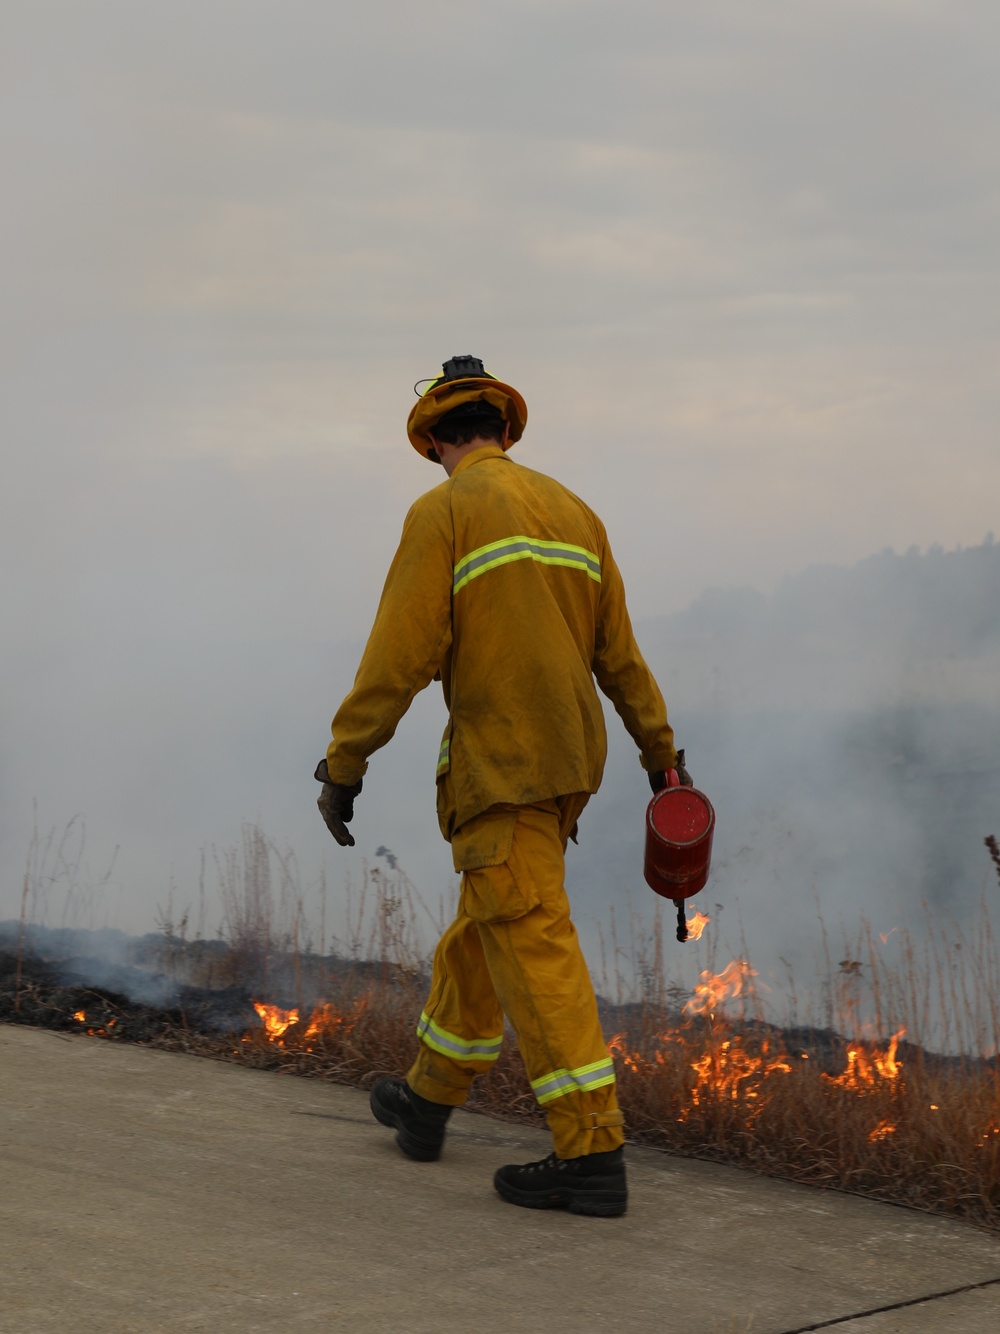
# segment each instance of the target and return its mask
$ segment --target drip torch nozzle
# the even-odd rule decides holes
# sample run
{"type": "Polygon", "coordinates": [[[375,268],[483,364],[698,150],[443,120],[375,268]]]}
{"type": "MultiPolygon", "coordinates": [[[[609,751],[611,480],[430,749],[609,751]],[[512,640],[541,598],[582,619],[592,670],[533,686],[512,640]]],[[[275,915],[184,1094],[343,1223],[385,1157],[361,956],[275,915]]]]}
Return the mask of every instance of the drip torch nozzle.
{"type": "Polygon", "coordinates": [[[676,937],[679,943],[684,943],[688,940],[688,930],[685,906],[684,900],[673,899],[673,902],[677,910],[677,922],[676,937]]]}

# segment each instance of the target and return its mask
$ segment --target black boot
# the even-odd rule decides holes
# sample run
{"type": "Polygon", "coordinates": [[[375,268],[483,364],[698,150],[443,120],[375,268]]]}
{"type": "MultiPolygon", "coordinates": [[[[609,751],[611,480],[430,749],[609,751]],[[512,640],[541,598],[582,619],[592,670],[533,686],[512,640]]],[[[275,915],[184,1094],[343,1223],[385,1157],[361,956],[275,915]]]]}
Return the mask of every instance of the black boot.
{"type": "Polygon", "coordinates": [[[568,1159],[559,1159],[554,1153],[542,1160],[520,1166],[510,1165],[502,1167],[495,1174],[494,1185],[501,1197],[508,1202],[532,1208],[565,1208],[576,1214],[610,1217],[625,1214],[627,1207],[627,1186],[623,1148],[568,1159]]]}
{"type": "Polygon", "coordinates": [[[370,1104],[373,1114],[380,1123],[397,1129],[396,1142],[404,1154],[417,1161],[434,1161],[439,1158],[444,1140],[447,1122],[452,1110],[451,1106],[434,1103],[421,1097],[411,1090],[405,1081],[394,1077],[382,1077],[376,1081],[371,1091],[370,1104]]]}

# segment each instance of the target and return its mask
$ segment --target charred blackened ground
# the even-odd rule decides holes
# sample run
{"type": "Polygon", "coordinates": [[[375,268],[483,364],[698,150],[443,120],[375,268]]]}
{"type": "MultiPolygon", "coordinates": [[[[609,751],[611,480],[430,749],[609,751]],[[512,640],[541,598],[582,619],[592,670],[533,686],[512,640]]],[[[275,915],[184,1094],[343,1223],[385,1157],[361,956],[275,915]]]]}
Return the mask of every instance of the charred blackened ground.
{"type": "Polygon", "coordinates": [[[327,956],[294,955],[272,948],[251,959],[221,941],[184,941],[156,934],[134,938],[117,931],[95,931],[0,923],[0,1021],[35,1025],[127,1041],[183,1044],[185,1038],[215,1039],[229,1047],[233,1039],[262,1030],[262,1022],[253,1002],[276,995],[286,1005],[302,1004],[302,998],[350,994],[388,976],[388,966],[327,956]]]}

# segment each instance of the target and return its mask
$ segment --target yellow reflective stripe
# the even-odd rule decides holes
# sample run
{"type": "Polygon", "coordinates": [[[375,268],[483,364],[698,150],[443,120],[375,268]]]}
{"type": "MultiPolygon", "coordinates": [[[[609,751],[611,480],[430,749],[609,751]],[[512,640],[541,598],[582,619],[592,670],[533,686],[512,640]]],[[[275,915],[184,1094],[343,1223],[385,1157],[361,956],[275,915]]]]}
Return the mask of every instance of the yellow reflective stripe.
{"type": "Polygon", "coordinates": [[[601,583],[600,561],[596,554],[584,548],[563,542],[530,538],[521,534],[488,544],[471,552],[455,565],[453,575],[453,595],[459,591],[474,578],[501,565],[524,559],[531,559],[541,564],[580,569],[596,582],[601,583]]]}
{"type": "Polygon", "coordinates": [[[446,736],[443,740],[440,749],[437,764],[436,775],[439,775],[449,767],[450,759],[450,738],[446,736]]]}
{"type": "Polygon", "coordinates": [[[538,1103],[543,1105],[571,1092],[588,1091],[614,1083],[616,1079],[612,1060],[609,1056],[591,1064],[573,1069],[559,1069],[530,1082],[538,1103]]]}
{"type": "Polygon", "coordinates": [[[417,1036],[424,1044],[439,1052],[456,1060],[493,1062],[499,1056],[503,1038],[502,1034],[498,1037],[473,1041],[467,1040],[449,1032],[437,1024],[423,1011],[417,1029],[417,1036]]]}

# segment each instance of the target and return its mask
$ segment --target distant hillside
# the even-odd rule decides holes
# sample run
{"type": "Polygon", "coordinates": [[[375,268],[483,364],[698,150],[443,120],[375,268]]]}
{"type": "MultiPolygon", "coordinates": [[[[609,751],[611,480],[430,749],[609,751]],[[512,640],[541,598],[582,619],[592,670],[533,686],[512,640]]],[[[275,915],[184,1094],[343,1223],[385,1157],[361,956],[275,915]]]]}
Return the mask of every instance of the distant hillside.
{"type": "Polygon", "coordinates": [[[996,707],[1000,701],[1000,547],[991,536],[982,545],[950,552],[934,547],[922,555],[915,547],[902,556],[887,550],[852,567],[813,566],[785,580],[770,598],[752,589],[709,590],[681,613],[640,624],[637,631],[645,651],[693,706],[821,706],[843,709],[950,701],[996,707]]]}
{"type": "Polygon", "coordinates": [[[842,635],[905,648],[913,652],[936,651],[969,655],[1000,648],[1000,547],[991,534],[982,545],[949,552],[935,546],[922,555],[915,546],[902,556],[888,549],[851,567],[813,566],[785,580],[770,599],[751,589],[709,590],[684,611],[669,619],[677,631],[728,636],[750,632],[842,635]]]}

